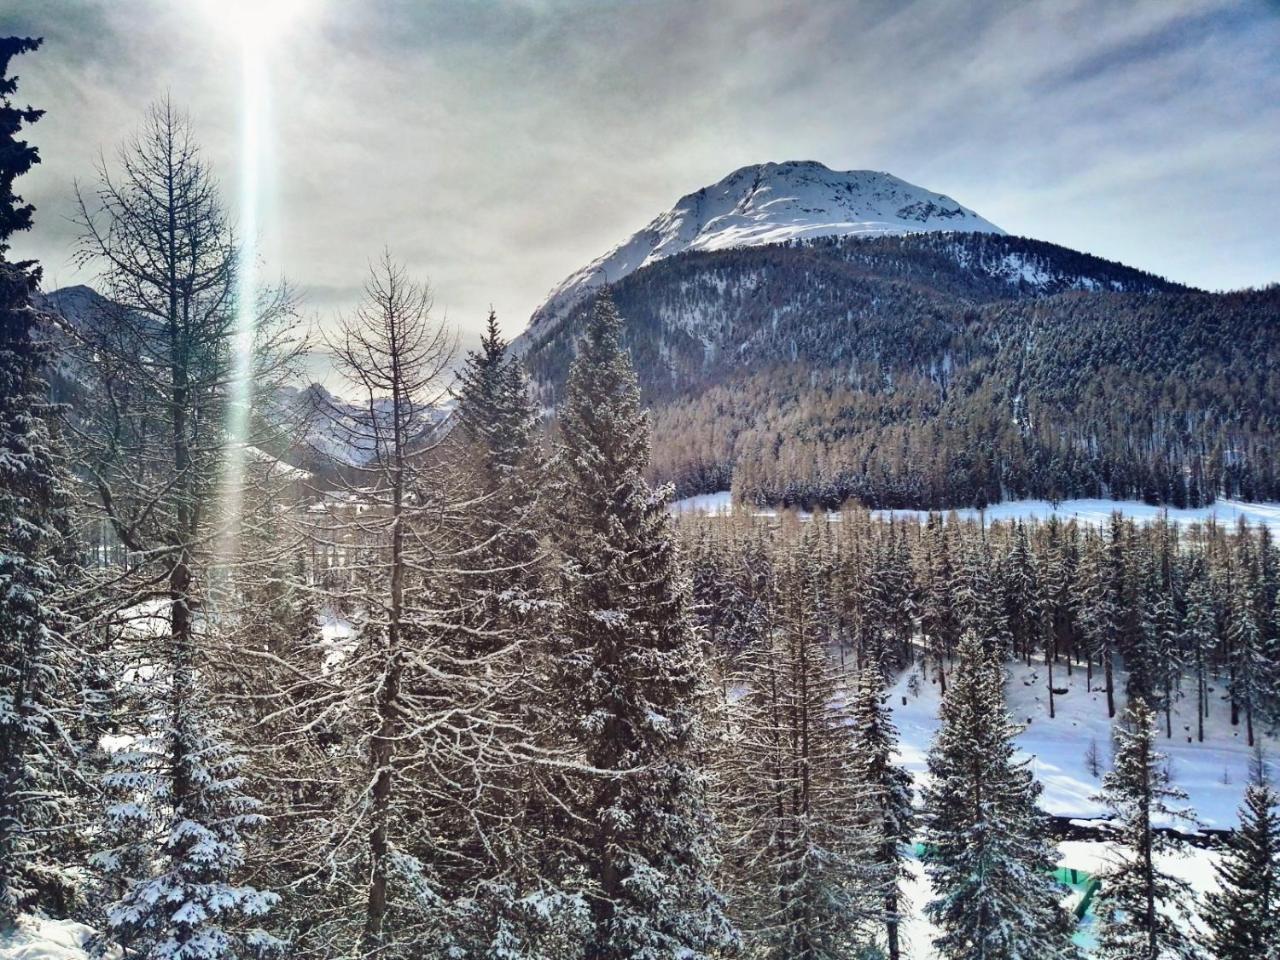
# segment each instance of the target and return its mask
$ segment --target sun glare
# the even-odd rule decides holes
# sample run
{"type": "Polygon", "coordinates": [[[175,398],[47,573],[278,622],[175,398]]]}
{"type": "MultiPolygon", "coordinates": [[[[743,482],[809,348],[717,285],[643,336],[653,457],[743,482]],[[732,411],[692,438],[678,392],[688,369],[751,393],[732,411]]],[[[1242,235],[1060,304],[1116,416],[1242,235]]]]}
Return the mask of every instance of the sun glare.
{"type": "Polygon", "coordinates": [[[208,17],[229,36],[247,45],[261,45],[279,37],[308,13],[309,0],[204,0],[208,17]]]}
{"type": "Polygon", "coordinates": [[[267,127],[272,51],[284,39],[289,26],[305,14],[308,0],[220,0],[216,8],[210,8],[210,17],[239,43],[241,64],[238,101],[240,136],[237,176],[239,184],[237,210],[238,253],[232,387],[226,425],[228,450],[225,484],[229,542],[223,546],[223,555],[229,558],[236,552],[235,535],[244,482],[254,384],[253,354],[257,330],[259,240],[263,186],[270,134],[267,127]]]}

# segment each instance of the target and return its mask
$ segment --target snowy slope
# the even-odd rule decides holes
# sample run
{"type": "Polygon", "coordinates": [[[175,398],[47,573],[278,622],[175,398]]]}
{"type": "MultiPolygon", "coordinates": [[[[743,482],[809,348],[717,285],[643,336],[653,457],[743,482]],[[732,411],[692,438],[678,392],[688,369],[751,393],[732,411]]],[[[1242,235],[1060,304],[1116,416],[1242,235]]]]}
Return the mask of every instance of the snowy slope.
{"type": "MultiPolygon", "coordinates": [[[[95,932],[89,927],[70,920],[55,920],[26,914],[19,916],[16,926],[8,931],[0,932],[0,960],[85,960],[95,955],[88,942],[95,932]]],[[[119,951],[113,949],[106,954],[110,958],[119,957],[119,951]]]]}
{"type": "Polygon", "coordinates": [[[944,231],[1004,233],[1000,228],[950,198],[909,183],[887,173],[871,171],[834,171],[813,160],[743,166],[717,183],[687,195],[632,236],[560,283],[535,313],[521,343],[525,345],[554,326],[571,307],[605,282],[614,282],[644,266],[686,251],[707,251],[771,244],[791,240],[826,236],[892,234],[944,231]]]}
{"type": "MultiPolygon", "coordinates": [[[[1083,667],[1068,676],[1062,663],[1055,666],[1054,685],[1070,692],[1055,698],[1056,717],[1049,719],[1045,668],[1038,662],[1029,668],[1021,663],[1010,664],[1006,690],[1012,718],[1026,727],[1016,740],[1023,757],[1030,758],[1034,773],[1044,787],[1040,805],[1051,815],[1075,818],[1101,817],[1105,810],[1091,798],[1102,784],[1088,771],[1085,756],[1091,742],[1096,742],[1104,773],[1110,764],[1110,727],[1100,673],[1096,668],[1091,691],[1083,667]]],[[[1178,700],[1173,712],[1173,738],[1165,737],[1163,713],[1158,718],[1157,750],[1168,758],[1173,783],[1189,794],[1189,804],[1207,829],[1233,829],[1247,780],[1250,757],[1243,726],[1231,727],[1222,682],[1211,680],[1210,705],[1203,744],[1195,741],[1195,698],[1178,700]]],[[[925,758],[938,726],[939,691],[935,683],[920,682],[918,696],[908,689],[913,669],[900,676],[889,701],[901,736],[900,759],[919,781],[925,777],[925,758]]],[[[1116,673],[1117,712],[1124,710],[1124,674],[1116,673]]],[[[1275,739],[1262,738],[1268,756],[1276,756],[1280,745],[1275,739]]]]}
{"type": "MultiPolygon", "coordinates": [[[[907,916],[903,931],[904,955],[912,960],[934,960],[938,955],[931,946],[931,941],[938,933],[937,928],[923,915],[923,909],[932,897],[932,890],[919,859],[908,860],[908,876],[903,885],[904,911],[907,916]]],[[[1183,851],[1159,856],[1158,861],[1161,868],[1174,876],[1186,881],[1197,895],[1197,905],[1202,904],[1204,893],[1218,888],[1213,869],[1220,856],[1216,851],[1189,847],[1183,851]]],[[[1063,841],[1057,844],[1059,856],[1056,866],[1073,868],[1097,874],[1113,860],[1115,847],[1111,842],[1063,841]]],[[[1076,930],[1074,941],[1086,957],[1091,956],[1096,942],[1096,928],[1093,916],[1089,916],[1076,930]]]]}
{"type": "MultiPolygon", "coordinates": [[[[1026,727],[1017,740],[1021,759],[1028,759],[1043,788],[1041,807],[1056,816],[1095,818],[1104,812],[1091,798],[1101,782],[1088,771],[1084,757],[1091,741],[1097,741],[1103,772],[1109,767],[1110,737],[1104,694],[1099,690],[1087,691],[1084,670],[1077,670],[1068,678],[1061,665],[1055,668],[1054,685],[1071,691],[1056,698],[1056,718],[1048,719],[1044,666],[1027,667],[1022,663],[1010,665],[1006,688],[1011,715],[1026,727]]],[[[1207,828],[1234,828],[1247,777],[1249,754],[1242,729],[1231,727],[1220,683],[1215,691],[1203,745],[1194,741],[1194,702],[1181,701],[1174,712],[1174,737],[1166,738],[1161,726],[1156,739],[1157,750],[1169,757],[1173,782],[1189,794],[1189,804],[1207,828]]],[[[921,783],[926,777],[925,758],[937,728],[938,688],[921,682],[918,697],[908,689],[912,671],[906,671],[891,692],[890,702],[901,737],[899,759],[921,783]]],[[[923,907],[933,895],[919,860],[911,860],[904,891],[908,917],[904,932],[908,956],[920,960],[936,958],[930,942],[938,932],[923,914],[923,907]]],[[[1217,888],[1213,867],[1219,856],[1216,850],[1186,846],[1181,851],[1160,856],[1162,868],[1190,883],[1200,904],[1205,891],[1217,888]]],[[[1058,865],[1097,874],[1115,859],[1115,844],[1101,835],[1099,840],[1058,841],[1058,865]]],[[[1074,940],[1091,957],[1097,931],[1091,915],[1077,928],[1074,940]]],[[[1265,740],[1269,756],[1276,756],[1277,741],[1265,740]]],[[[1123,690],[1124,674],[1117,674],[1116,683],[1123,690]]],[[[1118,695],[1118,707],[1123,709],[1124,696],[1118,695]]]]}

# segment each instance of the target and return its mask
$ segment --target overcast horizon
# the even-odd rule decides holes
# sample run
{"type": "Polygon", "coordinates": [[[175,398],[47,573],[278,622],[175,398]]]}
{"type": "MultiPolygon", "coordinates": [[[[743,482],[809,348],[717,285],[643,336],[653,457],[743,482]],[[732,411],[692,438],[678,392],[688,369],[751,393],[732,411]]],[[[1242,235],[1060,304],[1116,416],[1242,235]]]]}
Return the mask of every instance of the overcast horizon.
{"type": "MultiPolygon", "coordinates": [[[[296,15],[269,39],[270,136],[259,235],[265,277],[285,276],[303,292],[305,310],[322,321],[354,304],[367,263],[385,246],[435,289],[437,306],[466,340],[478,332],[491,303],[513,337],[553,286],[688,194],[749,163],[815,159],[835,169],[881,169],[954,199],[1011,232],[1079,249],[1208,289],[1260,286],[1280,280],[1280,64],[1280,7],[1272,3],[884,4],[717,2],[373,2],[292,0],[296,15]]],[[[17,188],[37,209],[35,230],[14,238],[14,254],[41,260],[47,289],[96,279],[70,262],[72,180],[91,183],[100,149],[108,156],[137,124],[148,102],[166,93],[187,110],[234,213],[242,94],[238,26],[213,1],[0,2],[0,32],[44,36],[44,48],[15,62],[22,100],[48,112],[29,132],[44,161],[17,188]]]]}

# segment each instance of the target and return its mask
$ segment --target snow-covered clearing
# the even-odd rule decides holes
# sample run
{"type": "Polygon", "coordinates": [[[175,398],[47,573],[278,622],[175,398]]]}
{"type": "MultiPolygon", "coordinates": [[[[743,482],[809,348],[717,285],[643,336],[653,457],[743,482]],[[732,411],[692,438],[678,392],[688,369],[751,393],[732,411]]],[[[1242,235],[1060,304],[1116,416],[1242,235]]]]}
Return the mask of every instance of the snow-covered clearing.
{"type": "MultiPolygon", "coordinates": [[[[1100,817],[1105,810],[1091,798],[1100,788],[1100,779],[1089,772],[1086,756],[1092,742],[1096,744],[1102,774],[1110,767],[1111,739],[1101,672],[1096,669],[1091,691],[1086,690],[1086,672],[1078,666],[1069,677],[1062,663],[1054,667],[1054,687],[1070,691],[1055,697],[1056,718],[1049,719],[1046,672],[1042,664],[1011,664],[1006,688],[1010,712],[1025,728],[1016,741],[1044,788],[1040,804],[1051,815],[1078,818],[1100,817]]],[[[1203,743],[1196,742],[1195,696],[1178,700],[1173,710],[1173,738],[1164,736],[1164,715],[1160,714],[1156,748],[1168,757],[1173,783],[1188,793],[1189,803],[1206,828],[1234,829],[1248,773],[1250,754],[1243,723],[1232,728],[1223,683],[1211,681],[1210,706],[1203,743]]],[[[920,781],[925,775],[925,757],[938,725],[939,687],[920,678],[917,696],[911,692],[911,676],[919,671],[907,670],[893,687],[890,701],[901,736],[901,761],[920,781]]],[[[1116,672],[1117,714],[1124,709],[1124,674],[1116,672]]],[[[1280,758],[1280,742],[1262,737],[1268,757],[1280,758]]]]}
{"type": "MultiPolygon", "coordinates": [[[[0,960],[87,960],[92,954],[87,942],[94,932],[90,927],[68,920],[53,920],[38,916],[21,915],[14,929],[0,933],[0,960]]],[[[106,955],[112,957],[118,956],[118,951],[112,951],[106,955]]]]}
{"type": "MultiPolygon", "coordinates": [[[[1139,522],[1157,520],[1163,517],[1179,525],[1206,524],[1211,518],[1221,525],[1233,527],[1242,516],[1252,526],[1265,525],[1280,532],[1280,503],[1270,502],[1259,503],[1221,499],[1208,507],[1182,509],[1154,506],[1138,501],[1119,501],[1099,499],[1061,500],[1057,505],[1045,500],[1021,500],[999,503],[980,511],[970,508],[942,511],[948,514],[953,512],[962,520],[1010,521],[1019,519],[1045,521],[1053,514],[1065,521],[1073,519],[1082,524],[1104,525],[1116,511],[1139,522]]],[[[673,513],[704,513],[714,515],[730,513],[735,509],[729,490],[675,500],[669,507],[673,513]]],[[[928,510],[876,510],[872,515],[881,518],[924,520],[928,515],[928,510]]],[[[778,510],[772,508],[755,508],[753,512],[760,516],[775,516],[778,510]]],[[[800,515],[805,518],[809,513],[801,511],[800,515]]]]}
{"type": "Polygon", "coordinates": [[[320,617],[321,643],[325,653],[324,667],[327,674],[349,657],[354,646],[357,631],[352,621],[330,608],[325,608],[320,617]]]}
{"type": "MultiPolygon", "coordinates": [[[[931,887],[919,860],[913,859],[909,863],[909,875],[903,886],[904,907],[907,917],[904,927],[904,955],[912,960],[934,960],[937,955],[930,945],[937,933],[936,929],[923,914],[924,907],[932,897],[931,887]]],[[[1204,892],[1217,888],[1213,870],[1219,854],[1211,850],[1188,847],[1179,854],[1158,857],[1160,865],[1171,874],[1187,881],[1195,892],[1197,904],[1202,903],[1204,892]]],[[[1103,869],[1113,855],[1114,844],[1102,841],[1061,841],[1057,846],[1059,853],[1058,866],[1071,867],[1096,874],[1103,869]]],[[[1096,922],[1091,911],[1077,927],[1074,939],[1087,955],[1096,943],[1096,922]]],[[[1070,897],[1064,889],[1064,904],[1070,905],[1070,897]]]]}

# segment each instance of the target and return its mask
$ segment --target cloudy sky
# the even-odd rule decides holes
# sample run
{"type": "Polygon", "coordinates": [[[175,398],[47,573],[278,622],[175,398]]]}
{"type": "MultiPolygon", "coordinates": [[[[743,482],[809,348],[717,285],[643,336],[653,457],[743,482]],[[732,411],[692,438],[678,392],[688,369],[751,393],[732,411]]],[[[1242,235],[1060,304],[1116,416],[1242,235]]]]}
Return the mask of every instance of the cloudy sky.
{"type": "MultiPolygon", "coordinates": [[[[1092,252],[1211,289],[1280,281],[1280,4],[1273,2],[1058,0],[1047,3],[871,0],[283,0],[293,15],[269,36],[270,140],[260,239],[265,271],[288,277],[304,291],[309,312],[322,321],[354,303],[367,262],[385,246],[436,289],[437,304],[466,337],[477,331],[491,302],[514,334],[553,285],[690,192],[748,163],[812,158],[839,169],[880,169],[953,197],[1008,230],[1092,252]]],[[[92,181],[95,161],[135,128],[147,102],[167,92],[188,110],[234,210],[242,93],[239,33],[282,0],[0,0],[0,32],[43,35],[45,48],[16,62],[23,99],[49,111],[32,132],[44,161],[19,187],[39,208],[37,229],[15,242],[15,252],[45,262],[47,287],[93,281],[70,263],[72,181],[92,181]]]]}

